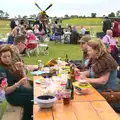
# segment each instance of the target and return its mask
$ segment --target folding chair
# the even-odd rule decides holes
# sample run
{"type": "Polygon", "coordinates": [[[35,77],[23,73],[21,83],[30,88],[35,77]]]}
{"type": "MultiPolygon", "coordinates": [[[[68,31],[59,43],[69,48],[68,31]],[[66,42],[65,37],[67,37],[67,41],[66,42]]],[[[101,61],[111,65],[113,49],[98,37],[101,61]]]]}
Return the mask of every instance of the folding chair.
{"type": "Polygon", "coordinates": [[[49,55],[48,49],[49,47],[48,48],[48,44],[50,40],[50,38],[46,35],[45,34],[43,41],[45,42],[41,43],[39,42],[37,46],[37,47],[39,54],[41,53],[45,55],[49,55]]]}
{"type": "Polygon", "coordinates": [[[103,32],[97,32],[96,34],[97,38],[98,38],[102,39],[105,35],[105,33],[103,32]]]}

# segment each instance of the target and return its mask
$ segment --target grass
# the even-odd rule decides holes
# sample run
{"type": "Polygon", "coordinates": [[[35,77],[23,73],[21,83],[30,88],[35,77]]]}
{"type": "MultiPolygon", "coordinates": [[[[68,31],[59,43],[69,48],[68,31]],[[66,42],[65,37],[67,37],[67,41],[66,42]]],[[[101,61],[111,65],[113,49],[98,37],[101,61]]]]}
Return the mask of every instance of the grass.
{"type": "MultiPolygon", "coordinates": [[[[37,62],[40,58],[45,63],[52,58],[56,58],[61,57],[63,59],[64,59],[66,54],[68,54],[70,60],[71,59],[81,59],[82,57],[81,50],[80,52],[79,45],[75,45],[59,44],[60,43],[55,44],[52,42],[50,42],[49,47],[49,55],[47,56],[41,55],[38,57],[33,56],[29,58],[28,57],[24,57],[25,64],[38,64],[37,62]]],[[[92,35],[93,35],[97,34],[95,33],[101,31],[102,26],[101,25],[101,21],[102,23],[103,19],[97,18],[91,19],[93,18],[75,18],[73,19],[63,20],[62,25],[64,26],[69,23],[69,24],[73,25],[82,26],[80,25],[87,26],[87,30],[89,30],[90,31],[92,35]],[[96,27],[93,27],[94,26],[96,27]]],[[[9,27],[10,21],[8,21],[0,20],[0,34],[5,34],[9,32],[10,32],[10,28],[9,27]]],[[[79,29],[78,30],[79,32],[79,29]]]]}
{"type": "Polygon", "coordinates": [[[82,57],[81,51],[80,50],[79,45],[75,45],[63,44],[57,43],[56,45],[54,42],[50,42],[49,47],[49,55],[44,56],[44,55],[41,54],[40,56],[36,57],[33,56],[29,58],[28,57],[24,57],[25,64],[38,64],[37,60],[38,61],[40,59],[45,63],[49,60],[53,58],[57,58],[59,57],[63,59],[63,60],[65,59],[65,55],[67,54],[70,60],[71,59],[81,59],[82,57]]]}
{"type": "MultiPolygon", "coordinates": [[[[63,59],[64,59],[66,54],[68,54],[70,60],[71,59],[81,59],[82,57],[81,50],[80,52],[79,45],[75,45],[59,44],[60,43],[55,44],[52,42],[50,42],[49,47],[49,55],[47,56],[41,55],[38,57],[33,56],[29,58],[27,57],[24,58],[25,64],[39,64],[37,63],[38,59],[41,59],[45,63],[52,58],[56,58],[61,57],[63,59]]],[[[102,26],[101,25],[101,21],[102,23],[103,19],[97,18],[75,18],[73,19],[63,20],[62,25],[64,26],[69,23],[69,24],[74,25],[80,26],[82,25],[87,27],[87,30],[89,30],[93,36],[94,35],[97,34],[95,33],[101,31],[102,26]],[[96,27],[93,27],[94,26],[96,27]]],[[[9,27],[10,21],[6,21],[0,20],[0,34],[5,34],[9,32],[10,32],[10,28],[9,27]]],[[[79,28],[78,31],[80,30],[79,28]]]]}
{"type": "Polygon", "coordinates": [[[66,25],[67,24],[81,26],[81,25],[84,26],[101,26],[101,24],[103,21],[103,19],[97,18],[75,18],[71,19],[67,19],[62,22],[63,25],[66,25]]]}
{"type": "Polygon", "coordinates": [[[10,32],[10,21],[0,20],[0,34],[6,34],[6,33],[10,32]]]}
{"type": "MultiPolygon", "coordinates": [[[[102,25],[103,19],[99,18],[74,18],[72,19],[63,20],[62,22],[62,25],[65,26],[68,24],[73,25],[79,26],[84,25],[82,26],[87,26],[87,30],[91,31],[92,35],[93,34],[96,32],[98,32],[102,30],[101,27],[102,29],[102,25]],[[92,28],[94,25],[95,27],[96,28],[92,28]],[[91,27],[89,26],[93,26],[91,27]]],[[[10,21],[8,21],[0,20],[0,34],[5,34],[9,32],[10,31],[9,24],[10,26],[10,21]]],[[[79,32],[79,29],[78,30],[79,32]]]]}

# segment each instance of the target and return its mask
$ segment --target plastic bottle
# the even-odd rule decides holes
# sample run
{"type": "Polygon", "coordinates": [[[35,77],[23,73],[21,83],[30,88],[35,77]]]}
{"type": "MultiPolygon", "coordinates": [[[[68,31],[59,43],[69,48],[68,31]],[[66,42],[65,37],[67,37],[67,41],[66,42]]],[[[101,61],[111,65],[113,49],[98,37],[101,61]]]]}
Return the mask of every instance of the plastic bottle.
{"type": "Polygon", "coordinates": [[[41,71],[43,67],[42,60],[38,60],[39,63],[38,67],[41,71]]]}
{"type": "Polygon", "coordinates": [[[65,62],[69,63],[67,62],[69,62],[68,55],[66,53],[65,62]]]}

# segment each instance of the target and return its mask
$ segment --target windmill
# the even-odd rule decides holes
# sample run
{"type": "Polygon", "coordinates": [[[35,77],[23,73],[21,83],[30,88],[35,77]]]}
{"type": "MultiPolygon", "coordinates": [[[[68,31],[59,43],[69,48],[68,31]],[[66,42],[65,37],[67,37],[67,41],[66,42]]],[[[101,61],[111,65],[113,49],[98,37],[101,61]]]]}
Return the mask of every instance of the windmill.
{"type": "Polygon", "coordinates": [[[38,4],[36,2],[35,4],[40,11],[39,15],[43,18],[44,18],[44,19],[49,17],[46,13],[46,11],[54,4],[50,4],[45,10],[42,10],[38,4]]]}

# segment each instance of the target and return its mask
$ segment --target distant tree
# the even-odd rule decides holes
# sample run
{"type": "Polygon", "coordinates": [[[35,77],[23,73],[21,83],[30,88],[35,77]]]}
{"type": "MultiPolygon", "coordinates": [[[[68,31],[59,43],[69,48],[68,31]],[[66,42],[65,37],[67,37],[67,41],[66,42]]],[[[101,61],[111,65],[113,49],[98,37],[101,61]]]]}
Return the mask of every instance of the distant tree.
{"type": "Polygon", "coordinates": [[[33,14],[32,17],[35,18],[37,17],[36,14],[33,14]]]}
{"type": "Polygon", "coordinates": [[[63,17],[65,18],[68,18],[69,16],[67,14],[63,17]]]}
{"type": "Polygon", "coordinates": [[[26,14],[24,17],[23,15],[23,19],[26,19],[27,18],[26,14]]]}
{"type": "Polygon", "coordinates": [[[55,15],[53,18],[54,20],[58,18],[56,17],[55,15]]]}
{"type": "Polygon", "coordinates": [[[71,15],[71,18],[78,18],[78,15],[71,15]]]}
{"type": "Polygon", "coordinates": [[[84,18],[86,18],[85,14],[83,17],[84,18]]]}
{"type": "Polygon", "coordinates": [[[21,19],[21,15],[18,15],[18,18],[21,19]]]}
{"type": "Polygon", "coordinates": [[[32,15],[28,16],[31,18],[32,18],[32,15]]]}
{"type": "Polygon", "coordinates": [[[32,14],[34,15],[31,15],[28,17],[32,18],[36,18],[37,17],[36,14],[32,14]]]}
{"type": "Polygon", "coordinates": [[[5,18],[9,18],[9,14],[6,12],[4,15],[5,18]]]}
{"type": "Polygon", "coordinates": [[[103,19],[105,16],[106,15],[103,15],[103,19]]]}
{"type": "Polygon", "coordinates": [[[79,16],[79,18],[82,18],[82,16],[79,16]]]}
{"type": "Polygon", "coordinates": [[[4,14],[3,10],[0,10],[0,18],[3,18],[4,14]]]}
{"type": "Polygon", "coordinates": [[[17,19],[17,16],[14,16],[14,19],[17,19]]]}
{"type": "Polygon", "coordinates": [[[114,12],[110,12],[112,13],[108,14],[108,17],[115,17],[115,13],[114,12]]]}
{"type": "Polygon", "coordinates": [[[96,13],[91,13],[91,17],[94,18],[96,18],[97,13],[96,15],[96,13]]]}
{"type": "Polygon", "coordinates": [[[116,12],[116,16],[119,17],[120,17],[120,10],[119,10],[116,12]]]}

